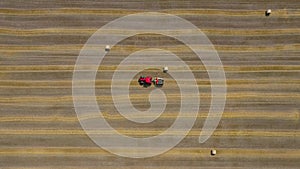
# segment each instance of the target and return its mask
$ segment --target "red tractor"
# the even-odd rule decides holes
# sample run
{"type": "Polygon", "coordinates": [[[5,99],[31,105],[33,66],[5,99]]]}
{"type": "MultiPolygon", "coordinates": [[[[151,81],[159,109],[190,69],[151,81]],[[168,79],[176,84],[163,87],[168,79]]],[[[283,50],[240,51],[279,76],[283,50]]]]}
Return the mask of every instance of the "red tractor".
{"type": "Polygon", "coordinates": [[[138,78],[138,83],[142,86],[147,87],[151,86],[152,81],[152,77],[150,76],[144,77],[146,76],[140,76],[139,80],[138,78]]]}
{"type": "Polygon", "coordinates": [[[153,81],[151,76],[140,76],[139,80],[138,78],[138,82],[141,86],[146,87],[147,87],[151,86],[152,82],[156,87],[162,87],[164,83],[164,79],[163,78],[155,77],[155,78],[153,81]]]}

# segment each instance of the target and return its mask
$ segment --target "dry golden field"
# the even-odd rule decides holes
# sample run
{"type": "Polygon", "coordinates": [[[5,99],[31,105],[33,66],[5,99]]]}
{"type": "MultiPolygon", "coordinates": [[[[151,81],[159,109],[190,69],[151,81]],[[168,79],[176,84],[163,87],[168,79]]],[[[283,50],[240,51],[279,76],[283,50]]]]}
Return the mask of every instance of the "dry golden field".
{"type": "MultiPolygon", "coordinates": [[[[87,0],[83,1],[77,0],[34,0],[30,1],[20,0],[1,0],[0,6],[0,168],[132,168],[179,168],[299,168],[300,164],[300,2],[296,0],[252,0],[196,0],[189,1],[172,0],[154,1],[122,0],[87,0]],[[104,105],[103,114],[109,123],[125,135],[137,137],[147,137],[156,135],[170,126],[175,119],[179,108],[180,96],[175,82],[165,74],[166,85],[162,88],[168,96],[168,103],[165,111],[157,121],[144,125],[129,122],[117,112],[113,105],[110,90],[111,79],[117,65],[132,52],[151,47],[157,47],[171,51],[187,63],[197,79],[201,100],[201,107],[192,131],[173,149],[161,155],[143,159],[133,159],[116,156],[100,148],[85,134],[76,116],[72,99],[72,76],[75,63],[81,49],[91,35],[100,27],[117,18],[139,12],[160,12],[177,15],[189,21],[198,27],[206,34],[217,50],[225,70],[227,81],[227,99],[224,113],[217,129],[209,140],[202,144],[198,144],[198,138],[210,105],[210,82],[204,66],[185,45],[172,38],[154,34],[141,34],[126,39],[114,46],[99,68],[96,81],[97,103],[104,105]],[[263,14],[269,7],[273,13],[268,17],[263,14]],[[213,147],[218,151],[217,155],[211,156],[210,151],[213,147]]],[[[132,104],[139,110],[149,109],[148,95],[151,90],[142,88],[133,79],[130,89],[132,104]]],[[[146,70],[140,73],[152,73],[157,70],[146,70]]]]}

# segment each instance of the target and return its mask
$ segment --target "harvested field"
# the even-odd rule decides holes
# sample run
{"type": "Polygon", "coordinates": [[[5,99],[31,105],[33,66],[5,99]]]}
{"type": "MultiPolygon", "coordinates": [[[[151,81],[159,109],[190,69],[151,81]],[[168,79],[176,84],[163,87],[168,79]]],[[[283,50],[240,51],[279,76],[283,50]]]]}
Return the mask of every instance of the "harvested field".
{"type": "MultiPolygon", "coordinates": [[[[139,168],[187,168],[299,168],[300,164],[300,2],[296,0],[249,1],[245,0],[203,0],[181,1],[177,0],[159,1],[118,0],[114,1],[103,0],[99,1],[87,0],[62,1],[58,0],[51,1],[41,0],[29,1],[5,0],[0,2],[0,153],[0,168],[139,168]],[[192,129],[184,139],[170,151],[154,157],[139,159],[134,159],[117,156],[99,147],[86,135],[77,118],[72,98],[72,78],[76,60],[84,44],[97,29],[113,20],[126,15],[140,12],[159,12],[176,15],[190,21],[204,32],[217,50],[226,74],[227,98],[224,112],[221,121],[211,137],[203,145],[198,142],[199,134],[208,115],[211,99],[211,84],[205,66],[185,44],[171,37],[155,34],[140,34],[122,40],[107,54],[99,67],[95,83],[98,104],[102,106],[103,115],[110,125],[124,135],[138,138],[155,136],[170,127],[177,117],[180,106],[180,93],[176,81],[166,74],[158,73],[159,69],[148,69],[138,73],[135,78],[143,74],[159,75],[165,78],[166,83],[162,89],[166,94],[168,101],[165,111],[160,117],[151,123],[139,124],[125,119],[115,108],[111,94],[111,79],[120,62],[129,55],[134,52],[149,48],[158,48],[171,51],[188,64],[196,79],[200,95],[201,105],[196,121],[192,129]],[[263,14],[269,7],[273,13],[267,17],[263,14]],[[210,149],[217,149],[215,157],[210,155],[210,149]]],[[[134,78],[130,84],[130,99],[135,108],[142,111],[150,107],[148,97],[153,88],[141,88],[134,78]]],[[[110,137],[113,133],[101,129],[96,131],[110,137]]],[[[123,34],[125,30],[108,30],[108,33],[123,34]]],[[[81,118],[92,119],[99,112],[93,112],[89,115],[81,118]]],[[[180,68],[170,67],[168,69],[180,72],[180,68]]],[[[131,152],[130,147],[123,147],[125,152],[131,152]]],[[[178,29],[178,33],[192,33],[178,29]]],[[[154,115],[149,114],[146,118],[153,119],[154,115]]],[[[122,71],[133,71],[126,68],[122,71]]]]}

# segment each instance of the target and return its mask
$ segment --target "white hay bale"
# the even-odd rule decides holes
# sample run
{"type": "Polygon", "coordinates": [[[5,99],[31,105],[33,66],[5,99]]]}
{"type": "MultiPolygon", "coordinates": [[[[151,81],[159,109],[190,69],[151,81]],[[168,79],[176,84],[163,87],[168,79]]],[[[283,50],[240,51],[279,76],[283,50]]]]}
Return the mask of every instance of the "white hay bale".
{"type": "Polygon", "coordinates": [[[167,73],[168,71],[168,67],[164,67],[163,70],[164,73],[167,73]]]}
{"type": "Polygon", "coordinates": [[[211,155],[213,156],[217,154],[217,151],[214,149],[211,150],[211,155]]]}
{"type": "Polygon", "coordinates": [[[110,51],[110,46],[108,45],[106,45],[105,50],[105,51],[109,52],[107,51],[110,51]]]}
{"type": "Polygon", "coordinates": [[[268,16],[271,14],[271,9],[269,9],[265,11],[265,15],[268,16]]]}

